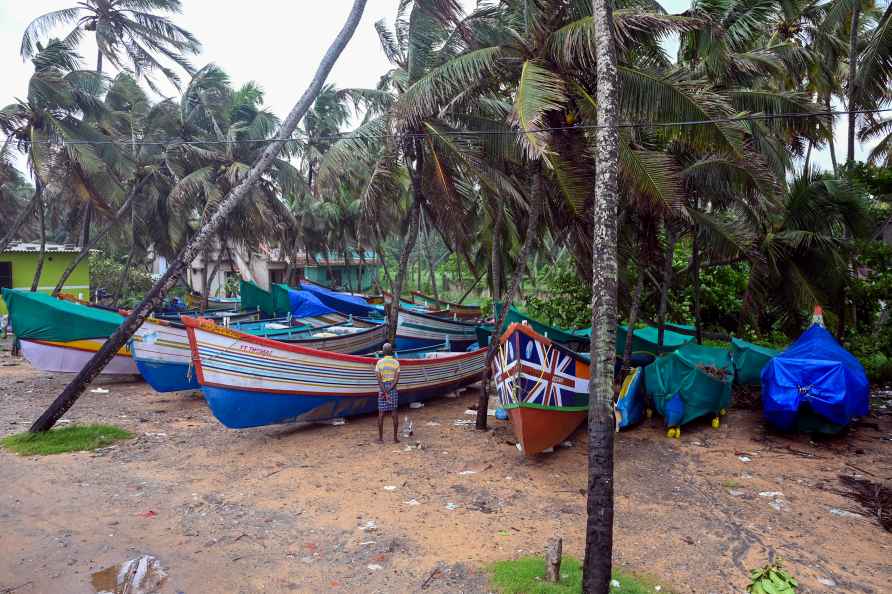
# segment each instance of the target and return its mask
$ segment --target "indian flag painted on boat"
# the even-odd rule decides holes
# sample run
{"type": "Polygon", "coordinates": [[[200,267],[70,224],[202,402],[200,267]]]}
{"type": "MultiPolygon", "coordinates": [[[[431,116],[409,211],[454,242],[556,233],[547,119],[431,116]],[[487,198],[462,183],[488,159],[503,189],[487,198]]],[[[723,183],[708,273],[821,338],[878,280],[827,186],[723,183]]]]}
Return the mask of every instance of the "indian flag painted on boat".
{"type": "MultiPolygon", "coordinates": [[[[198,320],[184,319],[197,375],[207,402],[216,418],[229,428],[244,428],[296,421],[316,421],[374,412],[377,408],[378,385],[374,370],[377,358],[328,352],[262,338],[203,323],[198,320]]],[[[483,372],[486,350],[464,353],[429,353],[423,358],[402,361],[398,388],[400,405],[440,396],[479,381],[483,372]]]]}
{"type": "MultiPolygon", "coordinates": [[[[78,373],[123,321],[124,317],[115,312],[54,297],[41,293],[3,288],[2,295],[10,314],[13,331],[21,346],[22,353],[32,366],[43,371],[51,372],[78,373]]],[[[122,348],[101,373],[107,375],[139,375],[129,348],[122,348]]]]}

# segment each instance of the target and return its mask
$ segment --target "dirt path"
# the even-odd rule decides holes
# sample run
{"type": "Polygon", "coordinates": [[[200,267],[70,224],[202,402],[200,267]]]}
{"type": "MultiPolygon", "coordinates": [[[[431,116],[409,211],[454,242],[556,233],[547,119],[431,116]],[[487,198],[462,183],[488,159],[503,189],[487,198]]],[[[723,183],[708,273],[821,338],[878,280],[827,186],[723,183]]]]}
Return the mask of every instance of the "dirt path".
{"type": "MultiPolygon", "coordinates": [[[[585,447],[582,433],[572,437],[574,446],[534,460],[521,459],[503,422],[486,435],[455,424],[475,397],[473,390],[456,399],[440,399],[412,412],[417,439],[398,445],[376,445],[374,418],[351,419],[343,426],[272,427],[245,431],[226,430],[215,421],[200,398],[187,394],[158,395],[143,383],[107,384],[110,394],[86,394],[66,418],[71,421],[114,423],[137,434],[134,440],[100,451],[29,459],[0,452],[0,591],[26,583],[14,593],[90,593],[90,574],[142,553],[156,555],[168,570],[167,591],[190,594],[216,592],[416,592],[439,566],[424,592],[485,592],[486,581],[480,569],[493,560],[540,553],[551,534],[563,535],[565,554],[582,555],[584,534],[585,447]]],[[[892,477],[892,405],[840,439],[819,443],[767,433],[757,412],[732,411],[718,432],[704,424],[687,428],[681,440],[667,440],[656,420],[617,436],[615,563],[656,576],[676,592],[742,592],[748,571],[772,555],[782,555],[807,592],[885,592],[892,581],[892,536],[870,518],[845,514],[862,510],[839,493],[838,475],[867,471],[892,477]]],[[[9,358],[7,342],[0,357],[0,435],[24,430],[63,385],[66,378],[38,373],[21,360],[9,358]]]]}

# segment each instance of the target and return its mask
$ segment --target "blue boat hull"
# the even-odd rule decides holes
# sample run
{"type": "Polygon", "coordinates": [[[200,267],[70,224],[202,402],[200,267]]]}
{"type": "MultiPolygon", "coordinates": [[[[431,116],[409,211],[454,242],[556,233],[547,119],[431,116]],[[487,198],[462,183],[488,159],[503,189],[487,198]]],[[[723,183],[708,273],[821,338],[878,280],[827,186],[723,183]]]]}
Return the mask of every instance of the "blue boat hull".
{"type": "MultiPolygon", "coordinates": [[[[377,412],[377,395],[359,396],[317,396],[267,393],[207,386],[202,386],[202,391],[214,416],[228,428],[239,429],[293,422],[313,422],[377,412]]],[[[430,389],[399,393],[400,406],[444,395],[469,383],[465,381],[449,386],[440,386],[430,389]]]]}
{"type": "Polygon", "coordinates": [[[191,390],[198,390],[200,386],[195,372],[189,373],[189,366],[184,364],[155,362],[154,361],[136,360],[136,366],[143,377],[156,392],[169,392],[191,390]]]}

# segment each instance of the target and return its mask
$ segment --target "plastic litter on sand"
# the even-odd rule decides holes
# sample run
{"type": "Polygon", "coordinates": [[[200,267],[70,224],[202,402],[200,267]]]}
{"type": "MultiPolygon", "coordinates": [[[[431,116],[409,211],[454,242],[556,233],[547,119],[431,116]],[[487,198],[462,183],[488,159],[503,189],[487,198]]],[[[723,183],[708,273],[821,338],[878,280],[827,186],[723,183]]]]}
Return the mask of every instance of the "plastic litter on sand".
{"type": "Polygon", "coordinates": [[[446,509],[449,510],[453,510],[457,509],[458,505],[452,502],[448,502],[446,505],[446,509]]]}
{"type": "Polygon", "coordinates": [[[381,565],[377,564],[370,564],[366,567],[371,571],[378,571],[384,568],[381,565]]]}
{"type": "Polygon", "coordinates": [[[419,409],[423,407],[424,407],[424,403],[420,402],[413,402],[408,405],[412,409],[419,409]]]}
{"type": "Polygon", "coordinates": [[[746,463],[751,462],[751,458],[747,456],[739,456],[738,459],[742,462],[746,463]]]}
{"type": "Polygon", "coordinates": [[[412,506],[416,506],[420,505],[420,501],[419,503],[416,499],[411,499],[404,502],[407,505],[412,506]]]}
{"type": "Polygon", "coordinates": [[[471,475],[476,474],[476,471],[472,470],[467,470],[457,473],[460,475],[471,475]]]}
{"type": "Polygon", "coordinates": [[[398,488],[396,486],[392,485],[387,485],[382,488],[386,491],[394,491],[398,488]]]}
{"type": "Polygon", "coordinates": [[[110,390],[101,388],[96,388],[90,390],[91,393],[100,394],[108,394],[110,390]]]}

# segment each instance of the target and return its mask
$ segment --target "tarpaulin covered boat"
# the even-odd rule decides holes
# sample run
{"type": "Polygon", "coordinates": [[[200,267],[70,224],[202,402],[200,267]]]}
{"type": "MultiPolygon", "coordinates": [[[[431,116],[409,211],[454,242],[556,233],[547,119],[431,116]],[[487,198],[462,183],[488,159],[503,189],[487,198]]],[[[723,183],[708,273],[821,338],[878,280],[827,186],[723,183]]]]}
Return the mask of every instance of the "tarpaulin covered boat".
{"type": "MultiPolygon", "coordinates": [[[[216,418],[229,428],[244,428],[296,421],[317,421],[377,411],[378,387],[374,369],[376,358],[327,352],[255,337],[191,319],[184,319],[197,375],[207,402],[216,418]]],[[[400,404],[426,400],[477,382],[482,376],[486,351],[482,350],[465,353],[430,353],[427,357],[402,361],[398,388],[400,404]]]]}
{"type": "MultiPolygon", "coordinates": [[[[32,366],[43,371],[74,373],[79,372],[123,321],[123,317],[115,312],[53,297],[42,293],[3,288],[2,295],[10,315],[13,331],[21,345],[22,353],[32,366]]],[[[107,375],[139,375],[138,371],[128,348],[122,348],[101,372],[107,375]]]]}
{"type": "Polygon", "coordinates": [[[498,395],[499,405],[508,412],[514,434],[526,456],[539,453],[562,442],[585,420],[588,411],[590,367],[588,358],[538,333],[528,324],[512,323],[501,337],[496,356],[492,364],[498,395]]]}
{"type": "Polygon", "coordinates": [[[732,358],[735,372],[734,382],[739,385],[761,385],[761,372],[771,359],[781,352],[761,345],[754,344],[738,338],[731,338],[731,345],[732,358]]]}
{"type": "Polygon", "coordinates": [[[790,346],[768,362],[761,372],[763,409],[766,419],[774,425],[785,430],[796,429],[833,432],[849,424],[854,418],[866,415],[869,411],[869,383],[863,367],[855,357],[843,348],[825,328],[818,324],[814,324],[790,346]]]}
{"type": "Polygon", "coordinates": [[[656,410],[665,417],[666,423],[670,428],[670,438],[680,435],[679,427],[699,417],[710,415],[714,417],[714,426],[718,427],[720,414],[731,402],[734,371],[729,349],[706,346],[689,343],[671,353],[658,358],[644,369],[646,390],[653,400],[656,410]]]}
{"type": "Polygon", "coordinates": [[[301,290],[307,291],[313,294],[325,305],[342,314],[366,317],[373,317],[379,315],[381,310],[378,306],[372,305],[361,296],[348,293],[334,291],[319,285],[302,281],[300,285],[301,290]]]}

